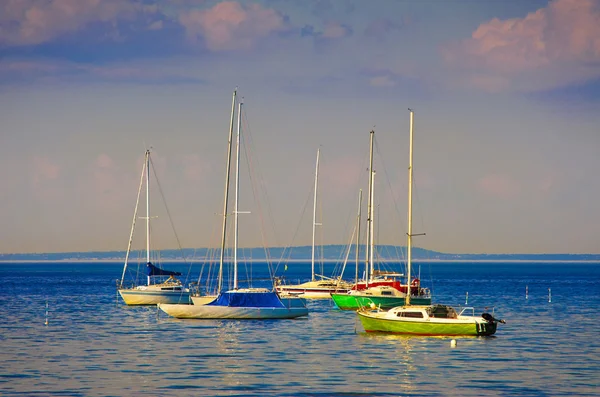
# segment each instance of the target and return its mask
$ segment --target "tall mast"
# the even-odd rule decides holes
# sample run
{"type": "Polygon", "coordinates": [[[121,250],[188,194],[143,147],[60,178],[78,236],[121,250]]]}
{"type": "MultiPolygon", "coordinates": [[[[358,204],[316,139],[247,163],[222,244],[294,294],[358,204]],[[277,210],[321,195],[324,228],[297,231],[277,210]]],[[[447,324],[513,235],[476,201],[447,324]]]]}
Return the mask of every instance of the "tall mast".
{"type": "Polygon", "coordinates": [[[356,248],[356,267],[355,282],[358,283],[359,269],[359,265],[360,243],[360,229],[361,217],[362,195],[362,189],[360,189],[359,192],[358,210],[357,219],[357,225],[356,248]]]}
{"type": "Polygon", "coordinates": [[[225,248],[227,216],[228,206],[229,182],[230,175],[231,153],[233,130],[234,126],[235,104],[236,102],[237,86],[233,93],[230,127],[228,138],[227,163],[226,168],[225,188],[224,199],[223,212],[222,235],[219,268],[218,293],[220,293],[222,288],[224,252],[225,248]]]}
{"type": "MultiPolygon", "coordinates": [[[[144,161],[142,168],[142,172],[140,178],[140,182],[138,190],[136,204],[134,212],[128,245],[126,254],[120,287],[124,286],[123,285],[125,275],[131,250],[131,246],[132,244],[135,227],[139,205],[139,201],[141,193],[142,187],[143,189],[144,178],[146,167],[146,161],[144,161]]],[[[147,155],[146,151],[145,158],[147,155]]]]}
{"type": "MultiPolygon", "coordinates": [[[[150,173],[149,168],[150,155],[150,151],[146,150],[145,160],[146,164],[146,259],[147,259],[146,263],[149,264],[150,262],[150,218],[149,197],[149,192],[150,188],[149,183],[149,177],[150,173]]],[[[150,274],[147,277],[147,284],[150,285],[150,274]]]]}
{"type": "Polygon", "coordinates": [[[372,228],[370,227],[372,220],[372,210],[371,212],[372,202],[373,178],[373,152],[374,130],[370,130],[370,148],[369,171],[368,200],[367,215],[367,233],[366,256],[366,288],[369,284],[369,280],[372,278],[373,272],[372,262],[371,264],[369,259],[373,256],[370,255],[370,245],[372,228]]]}
{"type": "Polygon", "coordinates": [[[320,148],[318,148],[317,153],[316,165],[315,172],[314,191],[313,206],[313,216],[312,239],[312,247],[311,268],[311,272],[312,276],[311,281],[315,281],[315,240],[316,226],[318,225],[316,221],[317,203],[318,176],[319,166],[319,162],[320,148]]]}
{"type": "MultiPolygon", "coordinates": [[[[370,216],[371,220],[370,225],[370,252],[371,274],[371,279],[373,279],[374,268],[373,263],[374,265],[374,250],[375,252],[374,245],[374,207],[373,202],[374,204],[374,186],[373,186],[371,190],[371,195],[370,199],[371,201],[371,205],[370,209],[371,211],[370,216]]],[[[371,174],[372,184],[374,185],[375,172],[376,171],[372,171],[371,174]]]]}
{"type": "Polygon", "coordinates": [[[237,268],[238,264],[237,259],[238,237],[238,218],[239,210],[238,206],[239,196],[239,183],[240,149],[241,118],[242,106],[242,102],[240,101],[238,109],[238,123],[237,127],[236,150],[236,165],[235,188],[235,198],[234,221],[234,283],[233,287],[236,291],[238,288],[238,279],[237,268]]]}
{"type": "Polygon", "coordinates": [[[405,302],[406,306],[410,305],[411,287],[411,257],[412,235],[412,199],[413,159],[413,127],[414,123],[413,118],[413,111],[409,109],[410,114],[409,135],[409,156],[408,179],[408,214],[407,251],[407,290],[405,302]]]}

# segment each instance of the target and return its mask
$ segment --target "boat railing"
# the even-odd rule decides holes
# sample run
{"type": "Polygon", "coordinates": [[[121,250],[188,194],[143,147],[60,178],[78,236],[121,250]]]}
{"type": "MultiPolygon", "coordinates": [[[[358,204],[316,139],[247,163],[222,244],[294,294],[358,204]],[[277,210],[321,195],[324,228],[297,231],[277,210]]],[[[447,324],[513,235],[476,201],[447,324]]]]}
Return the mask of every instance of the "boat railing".
{"type": "MultiPolygon", "coordinates": [[[[471,312],[471,316],[475,316],[475,307],[467,306],[465,307],[461,307],[460,309],[459,315],[463,315],[463,313],[469,311],[471,312]]],[[[491,311],[491,314],[494,315],[495,313],[495,309],[496,308],[487,306],[481,311],[487,312],[491,311]]]]}
{"type": "Polygon", "coordinates": [[[459,316],[462,316],[465,312],[470,310],[471,312],[471,316],[475,316],[475,308],[473,307],[463,307],[461,311],[459,312],[459,316]]]}

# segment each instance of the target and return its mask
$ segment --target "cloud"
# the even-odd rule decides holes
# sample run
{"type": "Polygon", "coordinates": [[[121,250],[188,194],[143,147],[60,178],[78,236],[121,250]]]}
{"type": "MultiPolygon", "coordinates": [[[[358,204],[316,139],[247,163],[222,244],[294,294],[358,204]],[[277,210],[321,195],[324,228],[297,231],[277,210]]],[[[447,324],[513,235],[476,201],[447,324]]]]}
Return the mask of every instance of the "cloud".
{"type": "Polygon", "coordinates": [[[59,177],[60,171],[60,167],[48,158],[43,156],[35,156],[33,159],[32,180],[34,187],[44,182],[49,181],[55,180],[59,177]]]}
{"type": "Polygon", "coordinates": [[[202,181],[206,177],[207,173],[210,169],[210,165],[207,161],[202,159],[199,155],[195,154],[191,155],[184,155],[181,159],[183,166],[183,171],[185,178],[189,181],[198,183],[202,181]]]}
{"type": "Polygon", "coordinates": [[[479,190],[487,194],[506,199],[514,198],[520,191],[520,187],[517,181],[505,174],[489,174],[484,176],[477,181],[477,186],[479,190]]]}
{"type": "MultiPolygon", "coordinates": [[[[48,42],[62,35],[78,31],[95,22],[114,24],[118,20],[133,20],[143,14],[153,14],[157,12],[156,6],[145,5],[138,1],[116,0],[5,0],[0,3],[0,45],[11,46],[23,46],[34,45],[48,42]]],[[[112,36],[118,38],[118,34],[112,36]]]]}
{"type": "Polygon", "coordinates": [[[34,156],[31,161],[31,188],[34,195],[44,200],[61,199],[64,195],[64,189],[63,191],[60,178],[61,174],[61,167],[47,156],[34,156]]]}
{"type": "Polygon", "coordinates": [[[442,51],[445,61],[467,72],[467,79],[472,86],[491,91],[517,89],[531,91],[559,87],[600,77],[600,0],[554,0],[547,6],[529,14],[523,18],[517,18],[502,20],[495,18],[479,26],[472,34],[471,38],[446,46],[442,51]]]}
{"type": "Polygon", "coordinates": [[[275,9],[265,8],[258,4],[252,4],[243,6],[239,3],[234,1],[225,1],[205,10],[194,10],[181,14],[179,19],[181,24],[185,27],[188,39],[193,42],[203,39],[208,49],[214,51],[247,50],[253,48],[257,41],[267,37],[271,34],[282,31],[286,24],[286,18],[275,9]]]}
{"type": "Polygon", "coordinates": [[[337,22],[329,22],[325,24],[325,27],[321,37],[327,39],[338,39],[348,37],[352,35],[353,31],[351,27],[347,25],[341,24],[337,22]]]}

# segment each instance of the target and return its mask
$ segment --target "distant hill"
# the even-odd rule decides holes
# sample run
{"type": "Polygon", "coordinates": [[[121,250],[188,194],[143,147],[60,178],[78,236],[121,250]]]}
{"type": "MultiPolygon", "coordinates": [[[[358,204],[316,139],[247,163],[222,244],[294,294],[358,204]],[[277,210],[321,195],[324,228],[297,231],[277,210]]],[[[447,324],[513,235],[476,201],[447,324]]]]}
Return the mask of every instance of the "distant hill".
{"type": "MultiPolygon", "coordinates": [[[[600,254],[451,254],[413,247],[412,256],[414,260],[451,261],[480,261],[484,260],[509,261],[600,261],[600,254]]],[[[0,254],[0,261],[88,261],[92,260],[105,261],[123,260],[125,256],[125,251],[46,253],[0,254]]],[[[194,261],[218,258],[218,250],[206,248],[188,248],[181,250],[160,250],[160,257],[164,260],[181,260],[194,261]]],[[[268,249],[268,254],[271,259],[276,260],[282,259],[289,260],[311,260],[311,246],[298,246],[289,248],[275,247],[268,249]]],[[[325,245],[317,247],[316,257],[328,260],[343,260],[346,256],[347,245],[325,245]]],[[[377,257],[381,260],[405,260],[406,247],[387,245],[377,246],[377,257]]],[[[241,250],[240,256],[248,260],[264,260],[267,255],[264,248],[249,248],[241,250]]],[[[137,251],[131,254],[131,260],[137,262],[139,257],[143,257],[145,253],[137,251]]],[[[355,249],[353,246],[348,254],[349,260],[355,260],[355,249]]],[[[361,249],[361,256],[365,253],[363,245],[361,249]]]]}

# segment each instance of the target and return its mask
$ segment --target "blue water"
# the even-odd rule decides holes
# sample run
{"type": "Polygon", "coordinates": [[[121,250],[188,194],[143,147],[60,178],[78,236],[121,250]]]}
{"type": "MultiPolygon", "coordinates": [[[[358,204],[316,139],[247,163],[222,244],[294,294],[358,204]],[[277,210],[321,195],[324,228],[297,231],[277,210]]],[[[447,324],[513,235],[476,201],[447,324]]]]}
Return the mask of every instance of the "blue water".
{"type": "MultiPolygon", "coordinates": [[[[117,297],[114,280],[121,277],[122,265],[117,263],[1,263],[0,268],[0,396],[143,396],[268,395],[326,396],[335,395],[369,396],[376,395],[403,396],[600,396],[600,339],[598,335],[598,313],[600,306],[600,264],[564,263],[437,263],[421,265],[422,285],[432,287],[435,302],[464,305],[468,291],[468,305],[478,307],[477,313],[494,308],[496,317],[506,319],[494,338],[457,338],[457,348],[451,348],[449,338],[406,337],[365,334],[354,313],[336,310],[330,301],[309,301],[310,315],[304,319],[261,321],[179,320],[170,318],[155,308],[127,307],[117,297]],[[47,303],[49,324],[44,326],[47,303]]],[[[291,280],[307,278],[310,271],[309,264],[290,263],[284,276],[291,280]]],[[[267,266],[255,263],[252,270],[257,283],[268,276],[267,266]]],[[[174,264],[175,270],[188,271],[187,265],[174,264]]]]}

